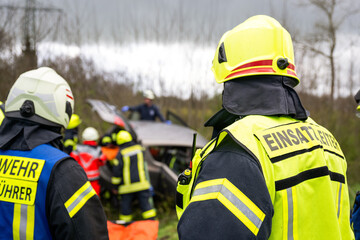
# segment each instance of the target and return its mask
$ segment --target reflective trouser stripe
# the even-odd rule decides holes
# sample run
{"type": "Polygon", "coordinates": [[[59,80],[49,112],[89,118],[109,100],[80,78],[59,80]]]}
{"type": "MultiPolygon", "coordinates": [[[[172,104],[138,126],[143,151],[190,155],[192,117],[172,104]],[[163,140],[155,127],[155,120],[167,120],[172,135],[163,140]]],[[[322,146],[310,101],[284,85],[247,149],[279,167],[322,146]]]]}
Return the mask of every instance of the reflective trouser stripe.
{"type": "Polygon", "coordinates": [[[142,213],[142,217],[145,219],[148,219],[156,216],[156,212],[155,209],[151,209],[142,213]]]}
{"type": "Polygon", "coordinates": [[[225,178],[221,179],[218,179],[206,181],[197,184],[194,192],[191,199],[190,203],[198,201],[202,201],[215,199],[219,201],[233,214],[256,236],[263,222],[265,215],[251,200],[229,181],[225,178]]]}
{"type": "Polygon", "coordinates": [[[341,183],[339,183],[338,192],[338,205],[337,218],[340,219],[341,209],[342,203],[341,205],[342,200],[342,196],[343,184],[341,183]]]}
{"type": "Polygon", "coordinates": [[[14,204],[14,209],[13,230],[13,239],[16,240],[33,240],[34,238],[34,234],[35,212],[35,205],[31,205],[19,204],[15,203],[17,204],[14,204]]]}
{"type": "Polygon", "coordinates": [[[298,235],[297,232],[297,210],[295,206],[297,205],[296,189],[294,188],[287,188],[287,189],[283,191],[283,202],[284,226],[287,226],[287,229],[284,229],[284,234],[283,239],[292,240],[296,240],[298,235]]]}
{"type": "Polygon", "coordinates": [[[79,211],[92,196],[96,195],[96,193],[89,182],[87,181],[81,188],[74,193],[72,197],[71,197],[65,202],[65,206],[71,218],[79,211]]]}

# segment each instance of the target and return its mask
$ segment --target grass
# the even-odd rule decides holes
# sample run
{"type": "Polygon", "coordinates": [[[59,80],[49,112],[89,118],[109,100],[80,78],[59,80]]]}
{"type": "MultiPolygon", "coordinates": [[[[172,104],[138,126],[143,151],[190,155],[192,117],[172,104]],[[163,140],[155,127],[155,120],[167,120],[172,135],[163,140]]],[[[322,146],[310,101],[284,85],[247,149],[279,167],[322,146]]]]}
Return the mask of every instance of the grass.
{"type": "Polygon", "coordinates": [[[158,240],[178,240],[177,230],[177,226],[178,220],[175,212],[174,211],[170,211],[168,212],[160,215],[159,218],[159,223],[158,240]]]}

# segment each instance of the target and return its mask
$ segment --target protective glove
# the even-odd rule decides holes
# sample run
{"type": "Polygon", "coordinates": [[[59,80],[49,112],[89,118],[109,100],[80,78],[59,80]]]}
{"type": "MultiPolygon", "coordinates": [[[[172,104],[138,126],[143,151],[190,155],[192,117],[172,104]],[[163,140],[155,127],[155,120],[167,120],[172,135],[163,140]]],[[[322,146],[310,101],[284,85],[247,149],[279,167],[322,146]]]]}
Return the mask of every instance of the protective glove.
{"type": "Polygon", "coordinates": [[[129,106],[123,106],[121,109],[122,112],[125,112],[129,110],[129,106]]]}
{"type": "Polygon", "coordinates": [[[170,120],[166,120],[165,123],[169,125],[173,124],[172,123],[170,120]]]}

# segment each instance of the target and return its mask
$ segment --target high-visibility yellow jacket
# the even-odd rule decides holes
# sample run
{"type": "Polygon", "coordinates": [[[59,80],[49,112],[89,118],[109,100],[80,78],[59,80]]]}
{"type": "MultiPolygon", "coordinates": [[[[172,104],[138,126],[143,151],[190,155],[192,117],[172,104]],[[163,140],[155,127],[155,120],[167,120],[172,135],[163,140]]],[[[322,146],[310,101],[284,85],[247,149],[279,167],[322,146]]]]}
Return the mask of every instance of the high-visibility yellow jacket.
{"type": "MultiPolygon", "coordinates": [[[[231,221],[239,221],[246,231],[250,231],[252,236],[256,238],[264,223],[266,218],[271,218],[271,230],[270,239],[354,239],[353,233],[350,227],[349,220],[350,209],[346,176],[347,163],[338,142],[329,131],[317,124],[309,118],[305,121],[299,121],[289,117],[272,117],[251,115],[244,117],[226,128],[202,149],[197,151],[192,161],[192,170],[189,184],[178,184],[177,193],[177,210],[180,221],[178,226],[180,239],[187,239],[185,229],[189,229],[187,225],[191,220],[192,215],[191,211],[197,211],[197,215],[201,215],[202,203],[213,201],[218,203],[219,209],[212,210],[214,213],[218,211],[227,212],[231,217],[231,221]],[[259,207],[253,200],[256,189],[248,190],[246,186],[240,189],[228,179],[215,176],[211,179],[197,178],[206,171],[206,159],[215,154],[219,156],[224,153],[217,151],[223,140],[229,136],[256,161],[262,173],[274,211],[273,216],[269,215],[263,206],[259,207]],[[247,196],[244,192],[253,192],[247,196]]],[[[211,213],[207,212],[206,216],[209,223],[214,222],[213,228],[207,227],[208,231],[221,231],[216,225],[216,216],[212,219],[211,213]]],[[[222,162],[223,168],[227,168],[226,162],[222,162]]],[[[250,188],[252,179],[248,178],[248,182],[250,188]]],[[[234,171],[233,168],[226,171],[234,171]]],[[[239,173],[245,171],[239,169],[239,173]]],[[[201,232],[201,226],[197,226],[201,232]]]]}

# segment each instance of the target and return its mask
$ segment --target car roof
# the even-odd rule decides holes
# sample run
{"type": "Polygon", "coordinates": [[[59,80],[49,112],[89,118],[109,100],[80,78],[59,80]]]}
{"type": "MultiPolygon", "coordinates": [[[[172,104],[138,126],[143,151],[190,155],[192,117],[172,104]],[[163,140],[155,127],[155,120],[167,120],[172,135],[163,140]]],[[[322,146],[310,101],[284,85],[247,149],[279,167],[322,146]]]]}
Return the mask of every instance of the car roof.
{"type": "Polygon", "coordinates": [[[197,133],[196,142],[196,147],[199,148],[204,146],[208,141],[202,136],[194,130],[180,125],[172,124],[168,124],[160,122],[148,121],[130,121],[130,124],[137,134],[138,139],[145,146],[176,146],[191,147],[193,142],[193,137],[194,133],[197,133]]]}

